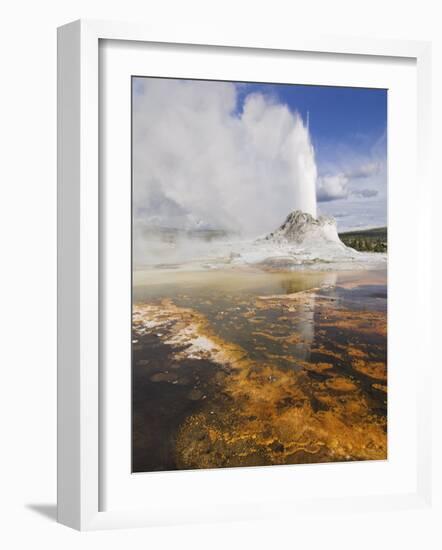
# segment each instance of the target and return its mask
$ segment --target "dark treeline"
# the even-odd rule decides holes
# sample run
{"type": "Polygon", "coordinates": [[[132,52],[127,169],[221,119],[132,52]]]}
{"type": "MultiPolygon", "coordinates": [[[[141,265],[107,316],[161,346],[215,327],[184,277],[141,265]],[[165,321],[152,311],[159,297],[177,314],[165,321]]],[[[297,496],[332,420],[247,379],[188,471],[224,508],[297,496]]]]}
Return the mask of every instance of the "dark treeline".
{"type": "Polygon", "coordinates": [[[359,251],[380,252],[387,252],[387,228],[385,227],[371,229],[346,232],[338,234],[340,238],[345,245],[359,251]]]}

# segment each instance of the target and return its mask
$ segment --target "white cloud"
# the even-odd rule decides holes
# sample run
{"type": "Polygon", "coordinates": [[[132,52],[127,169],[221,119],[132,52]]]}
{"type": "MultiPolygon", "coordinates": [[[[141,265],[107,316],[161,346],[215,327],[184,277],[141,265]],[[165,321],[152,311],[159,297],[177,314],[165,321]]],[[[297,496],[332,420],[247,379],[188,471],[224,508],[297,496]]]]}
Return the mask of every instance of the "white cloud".
{"type": "Polygon", "coordinates": [[[377,160],[378,161],[372,161],[364,162],[360,164],[349,169],[346,173],[347,177],[351,179],[364,179],[374,175],[380,172],[382,165],[381,161],[377,160]]]}
{"type": "MultiPolygon", "coordinates": [[[[361,189],[354,185],[354,183],[348,174],[339,173],[334,175],[320,176],[317,180],[317,198],[318,202],[327,202],[342,199],[346,199],[351,196],[364,199],[375,197],[380,193],[377,189],[369,188],[365,188],[361,189]]],[[[358,176],[356,179],[364,177],[365,178],[369,176],[358,176]]]]}
{"type": "Polygon", "coordinates": [[[357,197],[368,198],[374,197],[378,195],[378,191],[375,189],[360,189],[362,190],[357,190],[352,192],[353,195],[357,197]]]}
{"type": "Polygon", "coordinates": [[[339,212],[338,227],[356,227],[381,226],[386,224],[387,204],[387,169],[386,146],[386,136],[384,133],[367,152],[365,156],[349,151],[334,164],[329,162],[321,168],[327,174],[318,178],[317,198],[321,205],[321,213],[334,216],[339,212]]]}
{"type": "Polygon", "coordinates": [[[338,165],[327,164],[327,175],[318,177],[317,184],[317,193],[321,214],[336,217],[339,231],[351,229],[384,226],[387,222],[387,164],[385,154],[381,151],[376,151],[371,158],[359,158],[355,155],[349,155],[348,160],[342,159],[338,165]]]}
{"type": "MultiPolygon", "coordinates": [[[[378,227],[387,225],[387,166],[386,157],[379,156],[373,160],[360,159],[357,163],[354,158],[350,158],[347,164],[343,163],[336,167],[337,175],[324,178],[318,178],[318,183],[325,179],[328,183],[322,191],[322,202],[320,202],[320,213],[336,217],[339,231],[360,228],[378,227]]],[[[320,197],[320,188],[318,188],[318,201],[320,197]]]]}
{"type": "Polygon", "coordinates": [[[308,132],[301,118],[286,107],[261,94],[254,94],[246,97],[242,114],[237,113],[237,88],[233,83],[156,79],[137,79],[134,99],[133,132],[134,208],[135,225],[153,221],[171,226],[184,226],[198,222],[213,227],[227,228],[250,235],[268,232],[278,226],[289,212],[297,208],[316,213],[315,188],[317,173],[314,153],[308,132]]]}
{"type": "Polygon", "coordinates": [[[317,198],[319,202],[326,202],[344,198],[347,198],[349,193],[348,186],[349,180],[347,176],[341,173],[341,174],[330,175],[319,177],[317,181],[317,198]]]}
{"type": "Polygon", "coordinates": [[[326,202],[353,197],[357,197],[361,199],[368,199],[379,195],[386,187],[386,158],[369,159],[359,158],[355,155],[346,161],[342,162],[337,166],[327,165],[327,175],[319,176],[317,180],[317,197],[319,202],[326,202]],[[367,186],[361,189],[361,184],[367,186]]]}

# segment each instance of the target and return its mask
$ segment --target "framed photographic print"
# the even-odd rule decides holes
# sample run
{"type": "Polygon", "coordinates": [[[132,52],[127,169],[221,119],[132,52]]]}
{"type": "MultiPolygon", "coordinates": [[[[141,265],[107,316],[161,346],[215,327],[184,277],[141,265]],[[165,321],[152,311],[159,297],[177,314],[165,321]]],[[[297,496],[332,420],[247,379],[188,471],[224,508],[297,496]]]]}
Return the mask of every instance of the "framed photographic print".
{"type": "Polygon", "coordinates": [[[431,191],[427,175],[429,46],[425,43],[299,38],[281,44],[246,43],[232,36],[206,45],[204,38],[162,37],[136,25],[81,21],[59,28],[59,424],[59,521],[78,529],[91,529],[290,515],[332,506],[343,509],[426,505],[430,491],[427,354],[429,289],[425,284],[430,259],[421,242],[431,242],[425,215],[431,191]],[[419,251],[410,266],[409,250],[419,251]]]}

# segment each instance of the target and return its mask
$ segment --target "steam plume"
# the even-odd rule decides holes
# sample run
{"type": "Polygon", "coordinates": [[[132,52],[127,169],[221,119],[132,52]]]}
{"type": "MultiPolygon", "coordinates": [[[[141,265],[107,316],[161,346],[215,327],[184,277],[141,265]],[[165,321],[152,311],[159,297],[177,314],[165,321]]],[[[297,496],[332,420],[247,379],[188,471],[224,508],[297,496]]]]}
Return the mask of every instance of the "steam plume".
{"type": "Polygon", "coordinates": [[[239,102],[239,94],[247,90],[244,86],[231,83],[166,79],[141,78],[134,83],[133,119],[134,225],[152,225],[191,229],[196,227],[222,229],[233,231],[245,236],[254,236],[268,232],[276,228],[291,210],[299,209],[316,216],[316,190],[317,168],[308,129],[299,115],[290,111],[288,107],[261,93],[247,94],[243,102],[239,102]]]}

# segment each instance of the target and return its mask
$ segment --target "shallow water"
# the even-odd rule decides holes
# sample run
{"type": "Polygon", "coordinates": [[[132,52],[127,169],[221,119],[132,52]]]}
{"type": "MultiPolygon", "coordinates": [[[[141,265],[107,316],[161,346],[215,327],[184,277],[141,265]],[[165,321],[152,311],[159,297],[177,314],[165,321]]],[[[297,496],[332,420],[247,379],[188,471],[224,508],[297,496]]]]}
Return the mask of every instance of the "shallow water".
{"type": "MultiPolygon", "coordinates": [[[[386,337],[387,283],[385,271],[325,272],[200,271],[192,272],[166,271],[134,272],[133,309],[148,304],[156,316],[162,313],[172,319],[163,331],[154,324],[140,335],[133,329],[133,471],[140,471],[355,460],[386,458],[387,395],[386,390],[386,337]],[[192,340],[171,345],[171,339],[178,329],[192,324],[193,313],[198,321],[199,335],[216,342],[217,349],[227,349],[231,357],[221,361],[204,352],[189,353],[192,340]]],[[[151,322],[153,313],[143,313],[146,322],[151,322]]]]}

